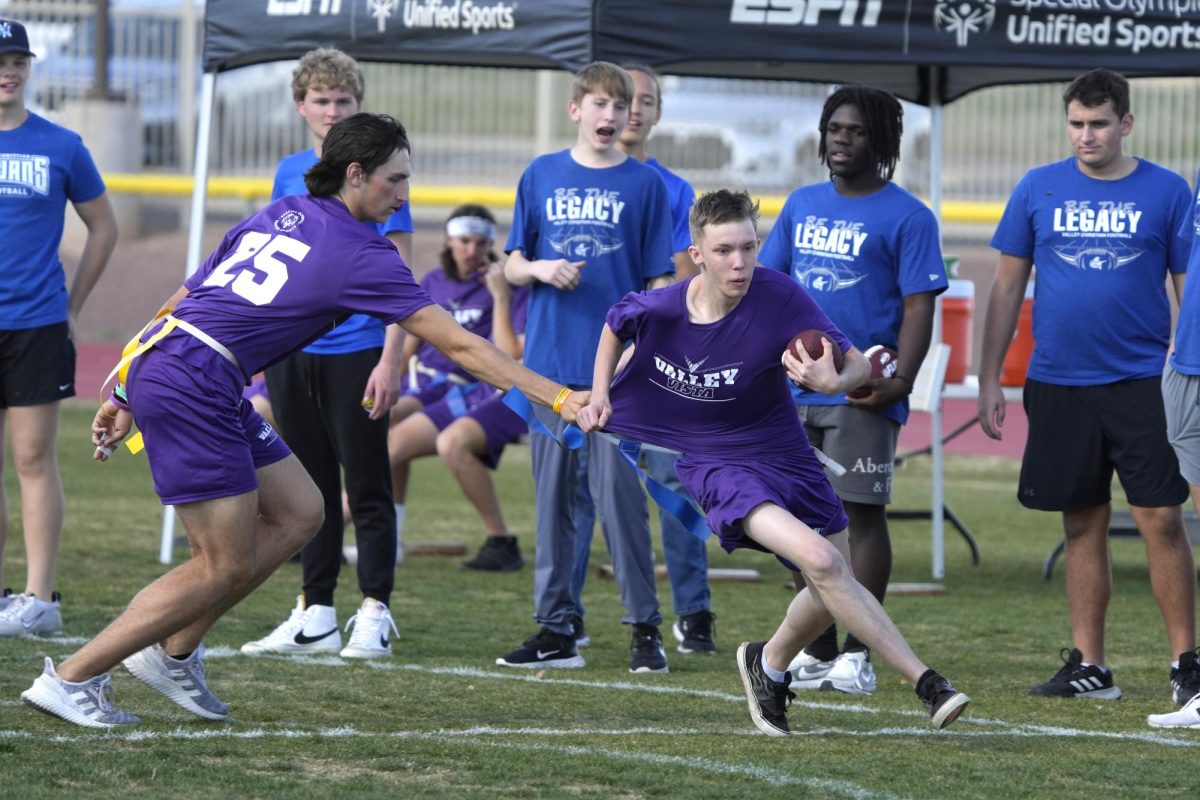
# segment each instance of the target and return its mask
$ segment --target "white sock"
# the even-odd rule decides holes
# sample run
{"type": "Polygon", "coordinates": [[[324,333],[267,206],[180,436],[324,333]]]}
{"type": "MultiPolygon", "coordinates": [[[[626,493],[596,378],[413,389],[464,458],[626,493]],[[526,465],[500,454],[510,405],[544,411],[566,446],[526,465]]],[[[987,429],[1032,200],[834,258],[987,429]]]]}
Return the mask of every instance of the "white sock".
{"type": "Polygon", "coordinates": [[[767,661],[764,649],[761,659],[761,665],[766,675],[772,680],[777,683],[783,683],[787,682],[787,675],[786,671],[779,671],[772,668],[767,661]]]}

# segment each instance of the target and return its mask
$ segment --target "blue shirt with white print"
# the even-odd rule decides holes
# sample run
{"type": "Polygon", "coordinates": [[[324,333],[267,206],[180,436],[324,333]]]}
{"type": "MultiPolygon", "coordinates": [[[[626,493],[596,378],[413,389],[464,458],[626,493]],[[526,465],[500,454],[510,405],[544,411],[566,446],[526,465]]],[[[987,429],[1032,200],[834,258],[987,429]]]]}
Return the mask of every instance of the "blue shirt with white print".
{"type": "Polygon", "coordinates": [[[526,259],[585,261],[579,286],[567,292],[535,280],[529,302],[524,358],[527,368],[570,386],[591,386],[596,348],[608,309],[631,291],[642,291],[649,279],[673,273],[672,225],[666,187],[658,172],[632,158],[605,169],[579,165],[567,150],[537,157],[524,171],[517,190],[513,217],[505,252],[520,251],[526,259]]]}
{"type": "Polygon", "coordinates": [[[1059,385],[1090,386],[1161,375],[1171,334],[1171,312],[1165,285],[1168,274],[1186,270],[1189,246],[1177,235],[1191,208],[1191,193],[1183,177],[1143,159],[1129,175],[1116,180],[1101,180],[1083,174],[1072,157],[1028,171],[1014,190],[990,245],[1002,253],[1032,260],[1035,268],[1033,319],[1034,348],[1027,374],[1035,380],[1059,385]]]}
{"type": "Polygon", "coordinates": [[[105,184],[80,136],[31,112],[25,121],[15,129],[0,132],[0,222],[7,234],[0,255],[0,330],[20,330],[62,323],[68,319],[68,297],[63,266],[58,253],[63,233],[66,202],[85,203],[104,195],[105,184]]]}
{"type": "MultiPolygon", "coordinates": [[[[925,203],[890,181],[878,191],[860,197],[844,197],[830,181],[797,188],[791,193],[759,254],[759,264],[789,274],[807,290],[833,322],[861,352],[878,343],[896,350],[904,311],[904,297],[923,292],[941,293],[948,287],[936,219],[925,203]]],[[[793,396],[798,405],[832,405],[849,403],[844,394],[828,396],[794,387],[793,396]]],[[[909,407],[907,399],[879,411],[882,415],[903,424],[908,420],[909,407]]]]}

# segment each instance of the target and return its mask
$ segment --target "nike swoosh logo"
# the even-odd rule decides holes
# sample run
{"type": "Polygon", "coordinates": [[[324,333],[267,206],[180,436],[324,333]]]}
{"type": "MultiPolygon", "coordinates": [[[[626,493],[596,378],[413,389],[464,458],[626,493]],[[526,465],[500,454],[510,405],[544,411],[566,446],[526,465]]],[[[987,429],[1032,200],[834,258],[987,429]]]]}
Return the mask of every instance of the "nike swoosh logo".
{"type": "Polygon", "coordinates": [[[545,651],[537,650],[537,658],[540,660],[552,655],[562,652],[557,649],[552,651],[545,651]]]}
{"type": "Polygon", "coordinates": [[[336,633],[338,629],[335,627],[329,631],[315,636],[307,636],[301,631],[296,634],[294,638],[295,643],[299,645],[304,645],[316,642],[326,638],[336,633]]]}
{"type": "Polygon", "coordinates": [[[68,384],[59,385],[58,387],[58,391],[64,391],[71,387],[74,384],[70,383],[66,383],[68,384]]]}
{"type": "Polygon", "coordinates": [[[382,648],[386,649],[389,645],[388,639],[385,636],[381,636],[380,643],[382,648]]]}

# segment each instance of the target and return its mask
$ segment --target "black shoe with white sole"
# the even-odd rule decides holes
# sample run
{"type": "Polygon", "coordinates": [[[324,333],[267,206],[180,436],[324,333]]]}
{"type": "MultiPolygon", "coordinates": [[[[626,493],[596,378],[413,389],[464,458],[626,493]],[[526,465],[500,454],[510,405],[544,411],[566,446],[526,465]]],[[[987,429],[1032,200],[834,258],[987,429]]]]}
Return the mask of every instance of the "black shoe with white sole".
{"type": "Polygon", "coordinates": [[[1065,663],[1049,681],[1030,688],[1029,694],[1034,696],[1115,700],[1122,696],[1121,689],[1115,685],[1111,671],[1092,664],[1083,665],[1081,652],[1077,649],[1064,648],[1059,654],[1065,663]]]}
{"type": "Polygon", "coordinates": [[[791,735],[786,716],[786,709],[795,695],[789,688],[788,681],[779,683],[771,679],[762,668],[762,656],[765,642],[743,643],[737,649],[737,663],[744,687],[752,720],[758,729],[769,736],[784,737],[791,735]]]}
{"type": "Polygon", "coordinates": [[[521,646],[504,656],[496,659],[496,665],[521,668],[579,668],[585,666],[585,661],[579,654],[573,636],[559,634],[547,628],[543,627],[539,632],[525,641],[521,646]]]}
{"type": "Polygon", "coordinates": [[[948,680],[930,668],[918,680],[916,692],[930,714],[931,723],[938,729],[944,728],[956,720],[971,700],[967,695],[956,690],[948,680]]]}

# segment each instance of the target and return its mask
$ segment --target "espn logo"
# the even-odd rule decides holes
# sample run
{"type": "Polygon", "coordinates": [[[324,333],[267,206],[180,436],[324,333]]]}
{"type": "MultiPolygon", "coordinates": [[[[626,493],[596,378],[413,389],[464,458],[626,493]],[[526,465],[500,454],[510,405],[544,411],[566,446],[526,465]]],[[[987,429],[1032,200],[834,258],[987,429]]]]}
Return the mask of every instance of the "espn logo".
{"type": "Polygon", "coordinates": [[[814,26],[819,25],[822,13],[838,14],[838,24],[842,26],[853,26],[859,24],[865,27],[877,27],[884,0],[793,0],[731,0],[730,23],[777,25],[801,25],[814,26]]]}

